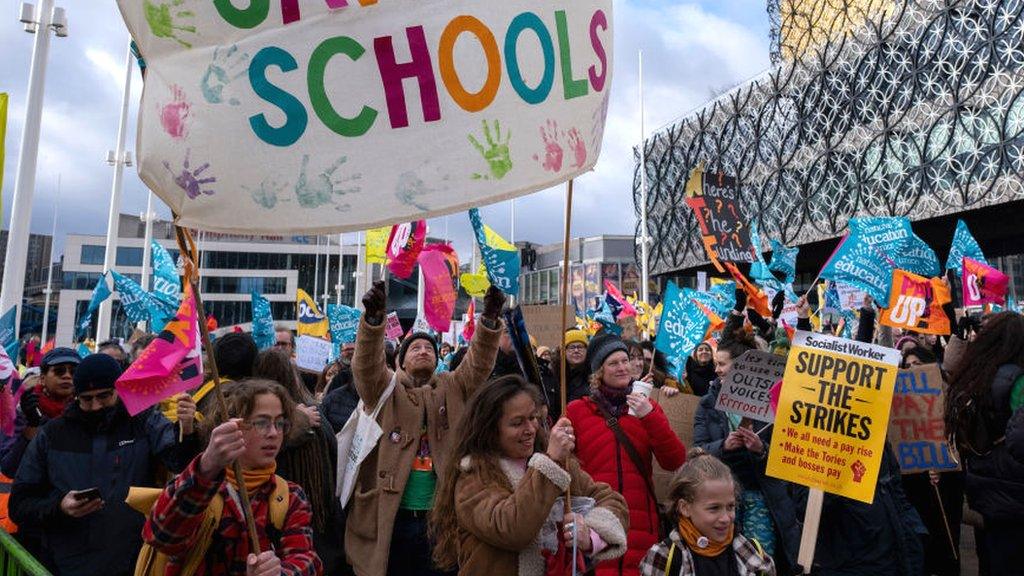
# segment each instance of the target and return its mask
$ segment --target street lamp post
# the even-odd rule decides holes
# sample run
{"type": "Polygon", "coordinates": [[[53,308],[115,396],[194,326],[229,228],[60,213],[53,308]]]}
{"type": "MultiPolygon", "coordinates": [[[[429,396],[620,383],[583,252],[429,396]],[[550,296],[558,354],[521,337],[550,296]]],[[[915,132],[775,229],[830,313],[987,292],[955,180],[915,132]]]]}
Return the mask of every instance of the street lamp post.
{"type": "Polygon", "coordinates": [[[26,32],[35,33],[26,100],[26,109],[11,212],[7,250],[4,263],[4,273],[0,290],[0,315],[16,307],[15,337],[18,336],[25,279],[33,196],[34,193],[46,72],[51,30],[59,37],[66,37],[68,33],[67,21],[63,7],[54,7],[54,0],[40,0],[38,7],[24,2],[21,7],[21,21],[26,32]]]}
{"type": "MultiPolygon", "coordinates": [[[[103,272],[108,273],[115,267],[118,235],[118,225],[124,168],[132,165],[131,154],[125,148],[127,130],[128,112],[131,88],[132,68],[134,64],[134,57],[129,43],[126,58],[124,91],[121,106],[116,149],[107,153],[107,163],[114,168],[106,241],[103,272]]],[[[111,320],[111,300],[107,299],[99,306],[96,341],[99,343],[109,339],[111,320]]]]}

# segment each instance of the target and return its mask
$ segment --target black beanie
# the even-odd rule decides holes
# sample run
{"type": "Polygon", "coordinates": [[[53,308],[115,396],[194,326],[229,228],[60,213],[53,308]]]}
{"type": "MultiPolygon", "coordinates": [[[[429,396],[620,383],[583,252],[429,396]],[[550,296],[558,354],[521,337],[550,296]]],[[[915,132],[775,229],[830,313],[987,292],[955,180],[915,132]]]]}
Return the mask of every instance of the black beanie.
{"type": "Polygon", "coordinates": [[[419,339],[423,339],[429,341],[434,352],[435,358],[435,363],[438,356],[438,347],[435,338],[428,333],[424,332],[414,332],[403,340],[398,352],[397,363],[398,367],[404,370],[404,359],[407,351],[412,342],[419,339]]]}
{"type": "Polygon", "coordinates": [[[121,364],[109,354],[97,353],[85,357],[78,365],[72,378],[76,395],[88,391],[114,388],[116,380],[121,376],[122,372],[121,364]]]}
{"type": "Polygon", "coordinates": [[[602,334],[593,338],[588,345],[587,359],[590,367],[591,373],[595,373],[603,364],[606,359],[613,353],[617,351],[623,351],[628,353],[628,349],[623,341],[617,336],[610,334],[602,334]]]}

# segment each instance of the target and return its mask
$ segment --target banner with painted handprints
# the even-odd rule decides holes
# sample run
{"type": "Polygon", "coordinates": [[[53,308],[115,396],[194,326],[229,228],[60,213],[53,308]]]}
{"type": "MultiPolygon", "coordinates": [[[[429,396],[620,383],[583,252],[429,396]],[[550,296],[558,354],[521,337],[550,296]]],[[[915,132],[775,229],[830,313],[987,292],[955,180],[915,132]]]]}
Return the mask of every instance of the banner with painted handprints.
{"type": "Polygon", "coordinates": [[[117,0],[121,14],[146,63],[147,75],[140,110],[137,149],[140,178],[172,208],[182,225],[227,232],[344,232],[439,216],[545,189],[591,170],[600,154],[612,76],[613,36],[612,0],[539,0],[416,2],[297,1],[117,0]]]}

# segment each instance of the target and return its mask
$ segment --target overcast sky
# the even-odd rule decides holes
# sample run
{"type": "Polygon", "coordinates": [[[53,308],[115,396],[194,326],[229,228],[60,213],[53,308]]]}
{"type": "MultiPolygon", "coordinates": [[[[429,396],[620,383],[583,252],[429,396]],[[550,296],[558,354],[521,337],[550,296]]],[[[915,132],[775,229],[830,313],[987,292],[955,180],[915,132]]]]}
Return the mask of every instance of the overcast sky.
{"type": "MultiPolygon", "coordinates": [[[[764,0],[705,0],[694,2],[675,2],[667,0],[615,0],[615,67],[602,155],[594,172],[576,180],[573,235],[632,234],[635,224],[631,194],[633,164],[632,149],[640,140],[637,51],[644,50],[644,88],[648,134],[695,109],[712,95],[747,80],[769,66],[768,21],[764,0]]],[[[124,83],[125,57],[128,35],[113,0],[56,0],[67,9],[71,36],[51,40],[38,168],[31,226],[32,232],[49,234],[55,204],[58,218],[58,255],[66,233],[105,234],[113,169],[105,164],[106,151],[115,147],[119,109],[124,83]],[[62,189],[58,203],[57,176],[62,175],[62,189]]],[[[34,36],[25,33],[17,19],[17,2],[5,1],[0,18],[0,90],[10,94],[3,186],[3,228],[8,229],[24,115],[26,86],[34,36]]],[[[516,239],[545,243],[561,241],[564,186],[516,200],[516,239]]],[[[126,172],[121,212],[138,214],[145,210],[147,190],[132,168],[126,172]]],[[[461,254],[468,254],[471,240],[469,221],[462,213],[447,217],[449,233],[461,254]]],[[[507,237],[510,231],[509,203],[483,208],[484,221],[507,237]]],[[[135,121],[141,90],[141,77],[134,71],[128,139],[129,150],[134,150],[135,121]]],[[[430,222],[432,236],[444,235],[444,218],[430,222]]],[[[158,200],[160,218],[170,218],[169,210],[158,200]]],[[[356,235],[348,233],[346,242],[354,241],[356,235]]]]}

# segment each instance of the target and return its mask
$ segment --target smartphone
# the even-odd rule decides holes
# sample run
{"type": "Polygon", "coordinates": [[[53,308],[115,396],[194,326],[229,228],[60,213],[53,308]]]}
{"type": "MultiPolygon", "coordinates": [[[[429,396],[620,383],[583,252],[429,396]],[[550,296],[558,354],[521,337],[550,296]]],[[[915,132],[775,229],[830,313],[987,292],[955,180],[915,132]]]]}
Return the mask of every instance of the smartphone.
{"type": "Polygon", "coordinates": [[[74,494],[74,499],[81,501],[94,500],[101,499],[101,495],[99,490],[96,486],[85,490],[79,491],[74,494]]]}

